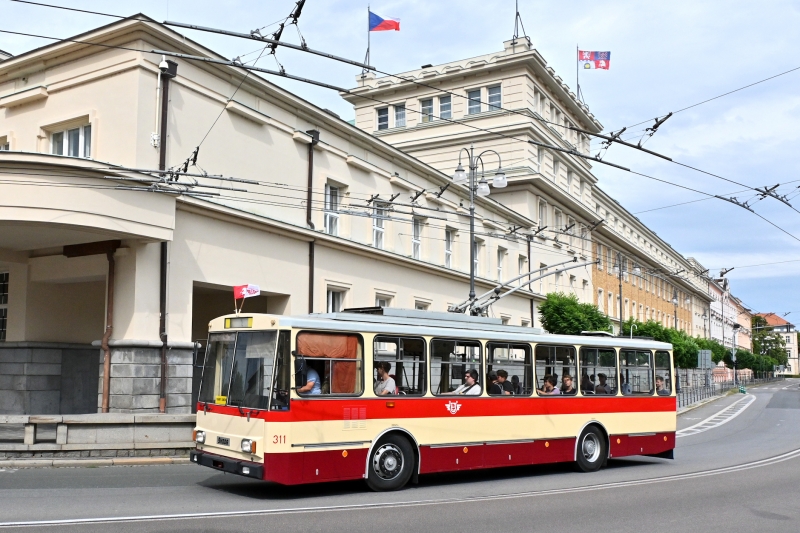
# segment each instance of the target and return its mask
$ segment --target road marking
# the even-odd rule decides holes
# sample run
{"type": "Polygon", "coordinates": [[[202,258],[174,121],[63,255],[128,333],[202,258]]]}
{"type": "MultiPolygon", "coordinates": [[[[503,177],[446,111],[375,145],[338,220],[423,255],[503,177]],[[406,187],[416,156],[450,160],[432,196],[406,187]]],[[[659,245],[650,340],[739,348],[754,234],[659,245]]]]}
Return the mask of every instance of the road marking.
{"type": "Polygon", "coordinates": [[[757,399],[754,395],[747,394],[746,396],[738,400],[715,414],[700,422],[676,432],[676,438],[698,434],[721,426],[729,422],[738,416],[757,399]]]}
{"type": "Polygon", "coordinates": [[[678,474],[642,480],[626,481],[559,489],[551,489],[474,497],[415,500],[404,502],[381,502],[361,504],[273,509],[156,515],[33,521],[15,522],[0,522],[0,527],[56,526],[107,523],[136,522],[247,516],[292,514],[354,510],[363,510],[412,507],[491,501],[604,490],[698,478],[742,471],[755,468],[762,468],[800,457],[800,448],[780,455],[743,464],[683,474],[678,474]]]}

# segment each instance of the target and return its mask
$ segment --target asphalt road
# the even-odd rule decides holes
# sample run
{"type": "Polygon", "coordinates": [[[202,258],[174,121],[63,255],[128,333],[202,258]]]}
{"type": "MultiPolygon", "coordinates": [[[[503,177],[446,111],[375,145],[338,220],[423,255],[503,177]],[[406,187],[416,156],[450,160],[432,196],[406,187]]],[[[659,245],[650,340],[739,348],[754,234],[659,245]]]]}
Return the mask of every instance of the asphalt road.
{"type": "Polygon", "coordinates": [[[579,474],[566,465],[423,476],[419,485],[396,493],[371,493],[361,481],[298,487],[284,487],[257,482],[192,465],[130,467],[0,470],[0,526],[48,531],[193,532],[283,531],[324,532],[462,532],[648,531],[800,531],[800,509],[795,501],[800,490],[800,380],[792,380],[751,389],[748,396],[732,395],[679,416],[679,430],[693,427],[730,406],[723,423],[706,423],[699,432],[677,438],[676,461],[638,457],[609,461],[609,467],[593,474],[579,474]],[[14,522],[28,522],[26,526],[9,526],[14,522]]]}

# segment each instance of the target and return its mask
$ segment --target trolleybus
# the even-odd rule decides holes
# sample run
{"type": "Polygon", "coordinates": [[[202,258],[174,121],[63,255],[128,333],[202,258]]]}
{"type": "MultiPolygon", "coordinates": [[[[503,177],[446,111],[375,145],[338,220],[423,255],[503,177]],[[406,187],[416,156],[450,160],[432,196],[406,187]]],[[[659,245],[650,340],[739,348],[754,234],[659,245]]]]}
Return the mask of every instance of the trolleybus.
{"type": "Polygon", "coordinates": [[[500,320],[459,314],[371,307],[337,313],[288,316],[257,314],[223,316],[211,321],[199,395],[192,462],[226,472],[288,485],[364,478],[372,490],[396,490],[421,474],[572,461],[580,471],[591,472],[600,469],[609,458],[643,455],[671,458],[675,444],[676,406],[672,345],[649,340],[591,335],[569,336],[545,334],[533,328],[503,325],[500,320]]]}

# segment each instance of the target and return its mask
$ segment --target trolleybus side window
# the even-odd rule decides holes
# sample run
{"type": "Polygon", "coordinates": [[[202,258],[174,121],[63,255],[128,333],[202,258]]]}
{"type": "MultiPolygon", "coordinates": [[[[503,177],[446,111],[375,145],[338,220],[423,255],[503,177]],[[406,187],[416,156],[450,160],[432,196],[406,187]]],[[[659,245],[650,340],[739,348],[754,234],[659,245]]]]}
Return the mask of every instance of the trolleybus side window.
{"type": "Polygon", "coordinates": [[[538,344],[535,350],[535,357],[537,388],[538,394],[543,396],[562,395],[574,395],[577,388],[573,381],[576,374],[577,366],[576,349],[572,346],[566,346],[546,345],[538,344]]]}
{"type": "Polygon", "coordinates": [[[292,385],[291,380],[290,357],[290,331],[279,331],[274,377],[274,382],[270,407],[271,410],[288,410],[290,405],[289,398],[289,391],[292,385]]]}
{"type": "Polygon", "coordinates": [[[378,378],[377,365],[382,364],[390,364],[389,375],[394,381],[395,387],[395,394],[413,396],[425,395],[426,389],[425,375],[426,367],[425,341],[421,338],[411,338],[380,336],[375,336],[373,347],[374,376],[377,383],[378,378]]]}
{"type": "Polygon", "coordinates": [[[531,396],[533,389],[533,369],[530,344],[488,343],[487,348],[487,378],[486,382],[487,392],[491,395],[518,395],[531,396]],[[497,386],[493,386],[491,377],[495,377],[497,386]]]}
{"type": "Polygon", "coordinates": [[[363,349],[360,336],[353,334],[310,332],[302,332],[297,335],[295,367],[298,371],[298,383],[305,384],[314,374],[320,382],[302,396],[329,395],[361,395],[363,391],[363,349]]]}
{"type": "Polygon", "coordinates": [[[609,395],[616,389],[618,377],[616,363],[616,351],[611,348],[600,348],[582,347],[580,353],[580,376],[578,380],[578,387],[583,395],[609,395]]]}
{"type": "Polygon", "coordinates": [[[623,395],[652,395],[654,390],[653,379],[653,357],[651,351],[637,350],[622,350],[620,353],[620,387],[623,395]]]}
{"type": "Polygon", "coordinates": [[[267,409],[271,394],[272,378],[278,333],[276,330],[266,331],[244,332],[238,332],[231,374],[230,388],[227,404],[231,405],[261,409],[267,409]]]}
{"type": "Polygon", "coordinates": [[[237,333],[220,333],[210,335],[204,363],[203,372],[199,394],[199,402],[227,405],[227,398],[230,384],[231,370],[237,333]]]}
{"type": "Polygon", "coordinates": [[[442,339],[433,339],[431,343],[431,389],[434,394],[438,395],[461,394],[469,396],[479,396],[482,390],[481,361],[481,346],[478,341],[442,339]],[[464,377],[468,373],[477,377],[477,379],[464,377]]]}
{"type": "Polygon", "coordinates": [[[670,353],[665,351],[656,351],[655,356],[655,366],[656,380],[655,385],[657,394],[667,396],[671,394],[672,390],[672,379],[670,359],[670,353]]]}

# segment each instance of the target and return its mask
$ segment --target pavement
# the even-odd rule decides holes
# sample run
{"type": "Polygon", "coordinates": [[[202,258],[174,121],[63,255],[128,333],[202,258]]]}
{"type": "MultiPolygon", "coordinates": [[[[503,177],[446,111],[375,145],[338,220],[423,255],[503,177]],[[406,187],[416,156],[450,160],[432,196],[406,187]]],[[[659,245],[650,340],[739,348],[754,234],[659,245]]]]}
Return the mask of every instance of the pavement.
{"type": "Polygon", "coordinates": [[[800,380],[796,379],[750,388],[747,395],[730,395],[679,415],[679,431],[713,418],[714,423],[704,423],[702,431],[677,438],[676,460],[636,457],[609,461],[608,467],[594,474],[575,473],[568,464],[422,476],[419,484],[395,493],[372,493],[361,481],[287,487],[250,480],[192,465],[124,466],[93,468],[6,469],[0,472],[0,527],[53,531],[192,532],[282,531],[372,533],[377,530],[426,531],[495,531],[610,530],[621,532],[649,530],[738,532],[757,529],[761,532],[800,530],[800,508],[794,504],[800,472],[800,380]],[[745,398],[749,405],[742,410],[732,404],[745,398]]]}

